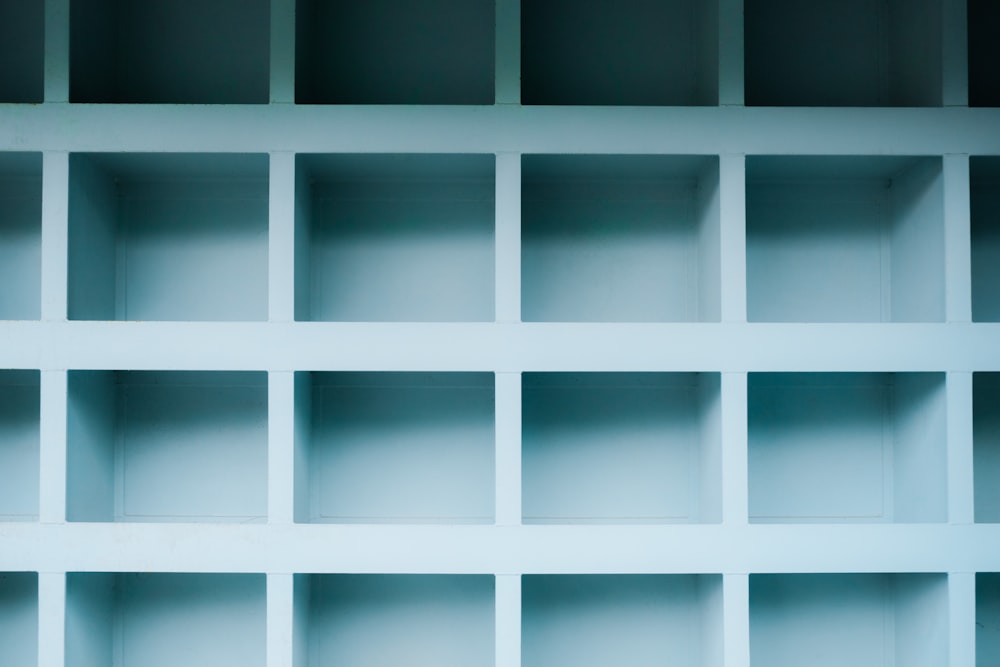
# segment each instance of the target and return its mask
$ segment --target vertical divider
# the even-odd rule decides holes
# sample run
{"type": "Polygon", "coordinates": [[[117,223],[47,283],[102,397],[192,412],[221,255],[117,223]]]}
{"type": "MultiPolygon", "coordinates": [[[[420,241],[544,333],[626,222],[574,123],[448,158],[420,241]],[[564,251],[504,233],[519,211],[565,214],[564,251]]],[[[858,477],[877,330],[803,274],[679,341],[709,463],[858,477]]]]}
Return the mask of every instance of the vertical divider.
{"type": "Polygon", "coordinates": [[[749,574],[723,574],[723,625],[724,663],[725,667],[749,667],[750,662],[749,595],[749,574]]]}
{"type": "Polygon", "coordinates": [[[294,574],[275,574],[267,574],[266,631],[266,667],[292,667],[294,652],[294,574]]]}
{"type": "Polygon", "coordinates": [[[717,0],[719,4],[719,89],[718,94],[720,106],[744,106],[744,23],[743,18],[744,0],[717,0]]]}
{"type": "Polygon", "coordinates": [[[948,574],[949,634],[949,667],[973,667],[976,663],[975,651],[976,645],[976,574],[964,572],[960,573],[953,572],[948,574]]]}
{"type": "Polygon", "coordinates": [[[948,495],[948,512],[949,522],[955,524],[968,524],[974,522],[973,417],[973,391],[972,374],[967,372],[948,372],[946,376],[946,400],[948,495]]]}
{"type": "Polygon", "coordinates": [[[723,523],[733,526],[747,523],[749,514],[748,503],[747,373],[743,372],[722,373],[721,382],[722,436],[722,461],[723,523]]]}
{"type": "Polygon", "coordinates": [[[65,628],[66,606],[66,572],[39,572],[38,580],[38,667],[65,667],[65,628]]]}
{"type": "Polygon", "coordinates": [[[270,13],[270,102],[275,103],[295,103],[295,55],[296,15],[295,0],[271,0],[270,13]]]}
{"type": "Polygon", "coordinates": [[[495,65],[495,104],[520,104],[520,56],[521,52],[520,35],[520,0],[496,0],[495,65]]]}
{"type": "Polygon", "coordinates": [[[292,322],[295,315],[295,154],[291,152],[278,152],[270,154],[269,184],[269,250],[268,254],[269,320],[273,322],[292,322]]]}
{"type": "Polygon", "coordinates": [[[42,266],[41,287],[41,319],[48,321],[66,321],[68,310],[68,221],[69,179],[69,155],[65,152],[44,152],[43,157],[42,192],[42,213],[41,262],[42,266]]]}
{"type": "Polygon", "coordinates": [[[521,662],[521,576],[517,574],[498,574],[495,581],[495,642],[496,650],[495,667],[519,667],[521,662]]]}
{"type": "Polygon", "coordinates": [[[968,155],[944,155],[942,164],[943,174],[945,229],[945,305],[947,322],[970,322],[972,316],[971,293],[971,244],[970,171],[968,155]]]}
{"type": "Polygon", "coordinates": [[[722,270],[721,318],[723,322],[745,322],[747,317],[746,252],[746,178],[745,155],[721,155],[720,162],[721,272],[722,270]]]}
{"type": "Polygon", "coordinates": [[[521,318],[521,155],[517,153],[497,153],[496,158],[495,211],[495,273],[496,287],[495,318],[497,322],[519,322],[521,318]]]}
{"type": "Polygon", "coordinates": [[[521,521],[521,393],[521,374],[516,372],[502,372],[495,375],[496,473],[496,497],[495,520],[497,525],[519,525],[521,521]]]}
{"type": "Polygon", "coordinates": [[[295,390],[294,373],[289,371],[272,372],[268,372],[268,523],[273,524],[290,524],[294,523],[295,441],[295,427],[294,410],[295,390]]]}
{"type": "Polygon", "coordinates": [[[40,374],[40,442],[39,519],[41,523],[63,523],[66,519],[67,440],[67,372],[63,370],[42,370],[40,374]]]}
{"type": "Polygon", "coordinates": [[[967,4],[965,0],[950,0],[942,3],[941,27],[942,31],[942,106],[966,106],[968,102],[968,65],[967,4]]]}
{"type": "Polygon", "coordinates": [[[44,101],[62,103],[69,102],[70,44],[70,0],[45,0],[44,49],[44,101]]]}

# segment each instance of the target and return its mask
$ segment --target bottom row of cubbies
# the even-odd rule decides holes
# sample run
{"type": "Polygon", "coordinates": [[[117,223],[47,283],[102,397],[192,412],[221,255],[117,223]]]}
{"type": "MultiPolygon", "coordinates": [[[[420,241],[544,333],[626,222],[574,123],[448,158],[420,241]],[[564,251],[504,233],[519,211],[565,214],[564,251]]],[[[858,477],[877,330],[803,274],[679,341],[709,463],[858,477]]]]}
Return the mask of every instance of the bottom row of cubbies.
{"type": "MultiPolygon", "coordinates": [[[[156,667],[169,665],[265,667],[267,583],[262,574],[148,573],[68,573],[66,593],[65,634],[66,667],[106,665],[156,667]]],[[[494,665],[495,644],[494,578],[490,575],[306,574],[295,576],[294,647],[296,665],[350,664],[359,667],[412,664],[464,667],[494,665]]],[[[583,666],[615,664],[720,667],[723,663],[722,579],[720,575],[523,575],[522,580],[522,667],[564,664],[583,666]]],[[[943,574],[763,574],[750,576],[750,663],[761,666],[825,665],[937,667],[948,663],[947,576],[943,574]]],[[[29,667],[37,663],[38,617],[37,575],[33,573],[0,573],[0,664],[29,667]]],[[[1000,658],[1000,572],[976,575],[976,665],[994,665],[1000,658]]]]}

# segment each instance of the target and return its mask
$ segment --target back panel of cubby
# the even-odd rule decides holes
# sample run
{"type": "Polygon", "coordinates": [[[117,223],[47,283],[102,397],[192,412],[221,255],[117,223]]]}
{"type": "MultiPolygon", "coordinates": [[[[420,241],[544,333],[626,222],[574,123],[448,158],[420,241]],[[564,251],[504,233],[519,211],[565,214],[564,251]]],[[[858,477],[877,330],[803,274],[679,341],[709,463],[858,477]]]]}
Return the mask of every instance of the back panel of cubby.
{"type": "Polygon", "coordinates": [[[972,157],[970,164],[972,181],[970,187],[971,204],[972,320],[979,322],[1000,322],[1000,158],[982,158],[972,157]]]}
{"type": "Polygon", "coordinates": [[[37,664],[38,644],[38,578],[35,572],[0,572],[0,664],[14,666],[31,666],[37,664]]]}
{"type": "Polygon", "coordinates": [[[0,103],[38,103],[43,101],[44,36],[45,4],[31,0],[14,0],[0,4],[0,103]]]}
{"type": "Polygon", "coordinates": [[[1000,523],[1000,373],[975,373],[973,383],[973,418],[975,522],[1000,523]]]}
{"type": "Polygon", "coordinates": [[[22,371],[0,371],[0,520],[30,520],[37,518],[39,505],[40,429],[40,410],[39,377],[38,372],[22,371]]]}
{"type": "Polygon", "coordinates": [[[0,168],[0,319],[15,320],[27,320],[38,319],[40,315],[41,287],[41,210],[42,194],[39,164],[38,174],[9,173],[0,168]]]}

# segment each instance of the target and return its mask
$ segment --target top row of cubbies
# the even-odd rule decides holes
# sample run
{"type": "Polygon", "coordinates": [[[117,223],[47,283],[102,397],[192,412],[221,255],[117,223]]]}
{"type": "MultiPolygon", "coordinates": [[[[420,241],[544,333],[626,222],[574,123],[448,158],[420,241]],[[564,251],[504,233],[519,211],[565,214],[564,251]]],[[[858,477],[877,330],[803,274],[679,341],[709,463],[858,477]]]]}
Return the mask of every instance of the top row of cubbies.
{"type": "MultiPolygon", "coordinates": [[[[963,78],[964,73],[949,72],[944,19],[951,0],[744,0],[744,48],[745,104],[757,106],[942,106],[945,77],[963,78]]],[[[295,9],[295,102],[302,104],[495,104],[494,87],[495,72],[517,64],[496,62],[497,22],[495,0],[354,0],[348,1],[298,0],[295,9]]],[[[521,103],[535,105],[718,105],[721,43],[734,37],[720,34],[720,4],[693,0],[533,0],[520,3],[521,103]]],[[[271,0],[70,0],[70,103],[268,104],[269,100],[272,31],[271,0]]],[[[0,102],[36,103],[44,100],[45,4],[38,0],[10,0],[0,3],[0,102]]],[[[1000,41],[1000,6],[990,0],[968,0],[968,104],[974,107],[1000,104],[1000,41]]]]}

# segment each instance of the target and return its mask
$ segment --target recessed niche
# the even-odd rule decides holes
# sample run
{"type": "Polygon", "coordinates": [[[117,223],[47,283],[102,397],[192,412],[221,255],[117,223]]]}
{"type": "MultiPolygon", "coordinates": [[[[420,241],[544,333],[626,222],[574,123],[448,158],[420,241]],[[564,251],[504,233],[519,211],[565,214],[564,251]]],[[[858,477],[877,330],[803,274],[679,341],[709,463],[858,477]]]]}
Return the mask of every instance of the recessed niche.
{"type": "Polygon", "coordinates": [[[947,576],[942,574],[751,574],[750,580],[750,667],[797,667],[808,664],[814,667],[839,667],[845,665],[860,667],[936,667],[949,663],[947,576]]]}
{"type": "Polygon", "coordinates": [[[978,322],[1000,322],[1000,157],[982,157],[972,156],[970,162],[972,296],[972,320],[978,322]]]}
{"type": "Polygon", "coordinates": [[[662,665],[681,667],[722,667],[722,583],[720,575],[621,575],[523,575],[522,580],[522,617],[521,664],[525,667],[545,667],[551,665],[571,665],[585,667],[614,664],[624,667],[651,667],[662,665]]]}
{"type": "Polygon", "coordinates": [[[38,664],[38,575],[34,572],[0,572],[0,664],[15,666],[32,667],[38,664]]]}
{"type": "Polygon", "coordinates": [[[718,103],[718,3],[692,0],[555,0],[546,2],[526,2],[521,5],[522,104],[553,105],[714,105],[718,103]]]}
{"type": "Polygon", "coordinates": [[[164,154],[75,154],[70,156],[68,303],[70,320],[206,320],[239,321],[266,320],[268,315],[268,161],[266,155],[164,154]]]}
{"type": "Polygon", "coordinates": [[[295,576],[295,666],[302,667],[324,665],[350,665],[354,667],[379,667],[396,664],[416,664],[440,667],[493,667],[495,656],[494,576],[490,575],[353,574],[314,574],[295,576]]]}
{"type": "Polygon", "coordinates": [[[70,101],[85,103],[263,104],[269,100],[270,27],[270,2],[266,0],[74,0],[70,5],[70,101]]]}
{"type": "Polygon", "coordinates": [[[757,157],[747,158],[746,244],[747,248],[747,314],[749,321],[848,322],[883,322],[942,321],[944,317],[943,192],[940,158],[863,156],[805,157],[757,157]]]}
{"type": "Polygon", "coordinates": [[[976,574],[976,667],[994,667],[1000,659],[1000,573],[992,572],[981,572],[976,574]]]}
{"type": "Polygon", "coordinates": [[[807,3],[796,0],[746,0],[744,10],[745,52],[745,97],[747,106],[824,106],[829,107],[940,106],[942,102],[942,0],[813,0],[807,3]]]}
{"type": "Polygon", "coordinates": [[[40,376],[38,371],[0,370],[0,521],[31,521],[38,519],[40,464],[40,376]]]}
{"type": "Polygon", "coordinates": [[[66,580],[65,667],[91,667],[96,665],[122,667],[264,667],[266,663],[266,607],[265,576],[259,574],[153,573],[69,573],[66,580]]]}
{"type": "Polygon", "coordinates": [[[70,371],[68,381],[67,464],[67,518],[71,521],[172,522],[264,522],[267,514],[267,376],[261,372],[115,371],[70,371]]]}
{"type": "MultiPolygon", "coordinates": [[[[42,166],[41,153],[0,153],[0,320],[37,320],[40,316],[41,290],[41,246],[42,166]]],[[[0,68],[4,61],[0,55],[0,68]]]]}
{"type": "Polygon", "coordinates": [[[297,157],[296,216],[296,319],[319,321],[492,321],[494,317],[494,242],[495,158],[491,155],[301,155],[297,157]]]}
{"type": "Polygon", "coordinates": [[[994,0],[967,0],[968,32],[968,106],[993,107],[1000,106],[1000,72],[996,65],[1000,60],[1000,42],[996,39],[1000,31],[1000,5],[994,0]]]}
{"type": "Polygon", "coordinates": [[[679,523],[718,522],[721,517],[721,457],[719,374],[675,373],[523,373],[522,378],[522,502],[524,523],[679,523]]]}
{"type": "Polygon", "coordinates": [[[495,462],[494,431],[494,378],[492,373],[306,372],[297,374],[296,399],[296,517],[299,522],[347,523],[492,523],[494,515],[495,462]]]}
{"type": "Polygon", "coordinates": [[[41,103],[44,96],[44,3],[37,0],[7,0],[0,4],[0,103],[41,103]]]}
{"type": "Polygon", "coordinates": [[[494,0],[425,0],[417,4],[406,0],[350,0],[339,2],[319,0],[300,0],[297,7],[296,60],[296,102],[300,104],[466,104],[491,105],[494,101],[494,55],[495,9],[494,0]]]}
{"type": "Polygon", "coordinates": [[[982,523],[1000,523],[1000,373],[973,373],[973,420],[975,521],[982,523]]]}
{"type": "Polygon", "coordinates": [[[750,373],[748,380],[749,509],[751,522],[770,523],[833,522],[942,522],[947,518],[944,376],[940,373],[750,373]]]}
{"type": "Polygon", "coordinates": [[[718,158],[705,156],[595,155],[525,155],[522,160],[522,320],[527,321],[592,321],[597,322],[718,321],[720,316],[719,195],[718,158]]]}

